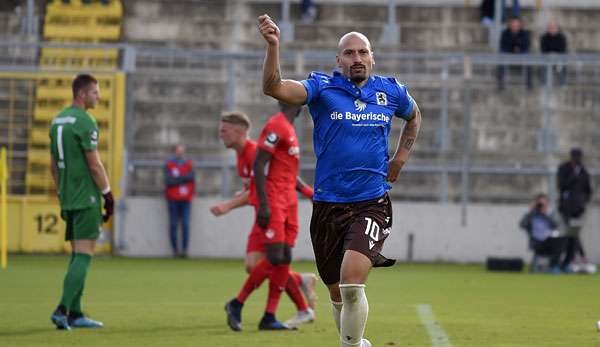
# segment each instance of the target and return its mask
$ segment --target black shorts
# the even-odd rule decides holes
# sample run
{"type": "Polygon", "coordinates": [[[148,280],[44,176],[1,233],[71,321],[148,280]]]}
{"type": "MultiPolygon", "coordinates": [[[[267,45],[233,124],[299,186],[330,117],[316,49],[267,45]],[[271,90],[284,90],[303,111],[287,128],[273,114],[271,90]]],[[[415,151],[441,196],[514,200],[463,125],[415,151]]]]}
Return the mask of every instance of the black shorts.
{"type": "Polygon", "coordinates": [[[311,238],[317,266],[320,276],[325,284],[330,285],[339,282],[341,265],[345,251],[354,250],[368,257],[373,263],[381,251],[385,240],[391,231],[392,221],[392,205],[387,193],[381,197],[371,200],[352,203],[338,203],[314,202],[310,228],[311,238]]]}

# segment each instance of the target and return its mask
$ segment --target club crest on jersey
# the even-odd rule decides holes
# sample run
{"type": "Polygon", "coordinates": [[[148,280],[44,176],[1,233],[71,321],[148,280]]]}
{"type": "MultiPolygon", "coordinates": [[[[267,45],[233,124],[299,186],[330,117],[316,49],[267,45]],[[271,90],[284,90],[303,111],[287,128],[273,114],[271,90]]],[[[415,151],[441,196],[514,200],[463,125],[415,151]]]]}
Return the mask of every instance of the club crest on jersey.
{"type": "Polygon", "coordinates": [[[367,104],[359,99],[356,99],[354,103],[355,106],[357,111],[361,112],[365,110],[367,106],[367,104]]]}
{"type": "Polygon", "coordinates": [[[293,146],[288,149],[288,154],[291,156],[299,156],[300,152],[299,147],[297,146],[293,146]]]}
{"type": "Polygon", "coordinates": [[[382,105],[385,106],[388,104],[387,101],[387,95],[383,92],[377,92],[376,95],[376,100],[378,105],[382,105]]]}
{"type": "Polygon", "coordinates": [[[268,229],[265,234],[265,235],[268,239],[272,239],[275,235],[275,232],[273,230],[269,229],[268,229]]]}
{"type": "Polygon", "coordinates": [[[98,132],[94,130],[95,131],[91,131],[90,135],[90,139],[93,141],[97,141],[98,139],[98,132]]]}
{"type": "Polygon", "coordinates": [[[264,143],[266,146],[270,147],[274,147],[277,142],[279,138],[276,133],[269,133],[266,137],[264,143]]]}

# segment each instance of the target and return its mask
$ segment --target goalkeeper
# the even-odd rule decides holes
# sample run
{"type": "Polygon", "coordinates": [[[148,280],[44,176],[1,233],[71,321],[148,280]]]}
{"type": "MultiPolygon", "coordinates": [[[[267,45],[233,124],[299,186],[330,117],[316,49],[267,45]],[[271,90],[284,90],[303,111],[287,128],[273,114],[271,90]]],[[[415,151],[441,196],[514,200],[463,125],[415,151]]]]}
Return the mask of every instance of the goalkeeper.
{"type": "Polygon", "coordinates": [[[113,213],[114,202],[106,171],[100,159],[97,148],[99,135],[96,120],[85,111],[95,108],[100,98],[98,81],[91,75],[83,74],[77,76],[72,83],[73,104],[60,112],[52,121],[50,130],[51,148],[51,169],[53,178],[56,185],[61,209],[61,216],[66,222],[66,232],[65,239],[71,242],[72,252],[70,263],[64,279],[62,295],[59,305],[51,315],[51,320],[57,329],[66,330],[73,328],[101,328],[104,324],[86,317],[82,312],[81,303],[86,277],[94,251],[95,244],[100,232],[100,225],[108,220],[113,213]],[[101,194],[104,201],[104,215],[101,210],[101,194]]]}

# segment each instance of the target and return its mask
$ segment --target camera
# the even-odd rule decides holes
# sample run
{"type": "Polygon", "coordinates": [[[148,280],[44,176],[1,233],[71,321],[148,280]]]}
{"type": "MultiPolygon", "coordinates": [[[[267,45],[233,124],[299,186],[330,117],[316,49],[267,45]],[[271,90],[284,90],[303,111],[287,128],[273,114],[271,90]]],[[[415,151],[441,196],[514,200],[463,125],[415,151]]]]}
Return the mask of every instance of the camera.
{"type": "Polygon", "coordinates": [[[534,209],[538,212],[542,212],[544,208],[544,203],[540,202],[537,202],[534,207],[534,209]]]}

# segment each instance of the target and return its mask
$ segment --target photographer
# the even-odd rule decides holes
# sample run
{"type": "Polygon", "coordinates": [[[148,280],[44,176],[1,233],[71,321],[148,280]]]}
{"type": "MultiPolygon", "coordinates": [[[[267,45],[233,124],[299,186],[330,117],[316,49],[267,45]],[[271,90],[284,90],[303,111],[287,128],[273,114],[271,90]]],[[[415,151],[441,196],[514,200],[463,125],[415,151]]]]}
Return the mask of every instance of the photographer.
{"type": "Polygon", "coordinates": [[[548,198],[546,194],[538,194],[533,202],[530,210],[522,219],[520,223],[520,227],[527,231],[530,238],[530,248],[534,251],[536,255],[540,255],[549,257],[550,263],[550,272],[555,273],[560,273],[559,263],[561,255],[565,247],[565,238],[559,235],[559,224],[549,211],[548,198]]]}

